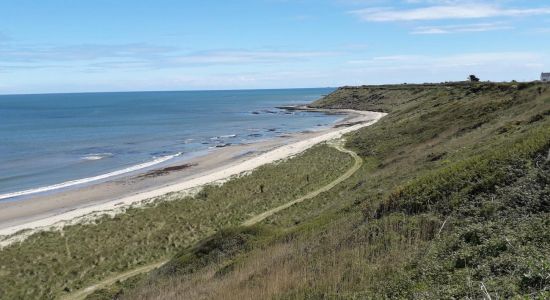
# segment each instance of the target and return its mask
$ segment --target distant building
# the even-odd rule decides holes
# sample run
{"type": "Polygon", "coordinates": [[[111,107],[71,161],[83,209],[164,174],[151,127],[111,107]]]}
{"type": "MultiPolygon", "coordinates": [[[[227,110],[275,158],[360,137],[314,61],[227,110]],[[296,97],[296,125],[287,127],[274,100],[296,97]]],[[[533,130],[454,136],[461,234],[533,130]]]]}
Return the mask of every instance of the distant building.
{"type": "Polygon", "coordinates": [[[541,81],[546,82],[550,82],[550,73],[542,73],[541,76],[541,81]]]}

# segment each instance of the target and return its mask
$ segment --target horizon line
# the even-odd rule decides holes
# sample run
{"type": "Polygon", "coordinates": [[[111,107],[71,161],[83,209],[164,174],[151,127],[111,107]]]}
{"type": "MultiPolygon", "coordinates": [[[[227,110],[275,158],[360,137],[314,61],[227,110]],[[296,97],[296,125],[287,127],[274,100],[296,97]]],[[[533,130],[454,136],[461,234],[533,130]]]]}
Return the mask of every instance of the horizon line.
{"type": "MultiPolygon", "coordinates": [[[[375,84],[347,84],[335,86],[296,87],[288,87],[266,88],[238,88],[234,89],[230,88],[210,89],[189,89],[175,90],[171,89],[167,90],[129,90],[107,91],[88,91],[66,92],[42,92],[20,93],[17,92],[13,93],[0,93],[0,97],[5,96],[43,95],[52,95],[73,94],[118,93],[137,93],[170,92],[201,92],[224,91],[244,91],[267,90],[282,90],[305,89],[336,89],[342,87],[378,86],[397,85],[424,85],[437,84],[460,83],[469,82],[466,80],[456,81],[429,82],[418,83],[410,82],[375,84]]],[[[515,82],[519,83],[544,82],[536,79],[534,80],[518,81],[514,80],[504,81],[494,81],[488,80],[478,82],[480,83],[513,83],[515,82]]]]}
{"type": "Polygon", "coordinates": [[[11,96],[38,95],[47,95],[70,94],[78,94],[111,93],[141,93],[168,92],[201,92],[224,91],[244,91],[267,90],[282,90],[305,89],[328,89],[332,88],[335,89],[341,86],[326,86],[322,87],[304,87],[282,88],[252,88],[230,89],[193,89],[171,90],[133,90],[105,91],[90,91],[68,92],[44,92],[22,93],[10,93],[4,94],[0,93],[0,97],[3,96],[11,96]]]}

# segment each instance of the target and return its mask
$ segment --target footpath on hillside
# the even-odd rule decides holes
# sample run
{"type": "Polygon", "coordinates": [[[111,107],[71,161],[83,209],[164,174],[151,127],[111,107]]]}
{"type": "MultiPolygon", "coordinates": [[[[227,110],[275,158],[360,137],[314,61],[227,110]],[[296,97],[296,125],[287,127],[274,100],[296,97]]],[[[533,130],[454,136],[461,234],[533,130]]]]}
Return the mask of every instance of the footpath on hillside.
{"type": "MultiPolygon", "coordinates": [[[[313,198],[320,194],[330,190],[340,183],[351,177],[362,165],[363,161],[354,151],[344,148],[344,139],[329,141],[327,144],[337,150],[348,154],[354,158],[354,165],[338,178],[324,186],[301,197],[269,210],[255,216],[242,223],[243,226],[250,226],[256,224],[277,213],[303,201],[313,198]]],[[[148,272],[161,266],[168,262],[168,260],[162,260],[164,261],[157,262],[147,265],[122,273],[116,275],[103,280],[95,284],[65,296],[61,299],[70,300],[76,300],[83,299],[88,295],[97,290],[113,284],[118,281],[122,281],[136,275],[148,272]]]]}

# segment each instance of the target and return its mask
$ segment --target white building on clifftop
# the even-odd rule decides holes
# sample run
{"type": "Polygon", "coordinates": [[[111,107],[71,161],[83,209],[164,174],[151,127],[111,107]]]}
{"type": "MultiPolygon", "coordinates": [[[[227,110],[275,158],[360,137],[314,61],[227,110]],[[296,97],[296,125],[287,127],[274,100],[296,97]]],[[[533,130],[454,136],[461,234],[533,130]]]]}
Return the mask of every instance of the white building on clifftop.
{"type": "Polygon", "coordinates": [[[541,76],[541,81],[546,82],[550,82],[550,73],[542,73],[541,76]]]}

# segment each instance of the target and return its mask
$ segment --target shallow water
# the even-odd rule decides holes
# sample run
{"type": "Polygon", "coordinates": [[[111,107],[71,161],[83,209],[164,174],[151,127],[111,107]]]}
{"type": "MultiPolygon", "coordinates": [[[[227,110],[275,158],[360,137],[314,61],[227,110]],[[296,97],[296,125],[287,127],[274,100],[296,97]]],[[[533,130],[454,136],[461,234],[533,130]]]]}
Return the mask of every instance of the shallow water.
{"type": "Polygon", "coordinates": [[[251,90],[231,91],[146,92],[61,94],[13,95],[0,96],[0,200],[42,191],[48,191],[116,176],[168,162],[172,159],[190,157],[207,149],[231,144],[248,143],[275,137],[282,134],[310,130],[329,125],[338,120],[340,116],[308,112],[290,112],[274,108],[277,106],[308,103],[333,90],[325,88],[319,89],[251,90]]]}

